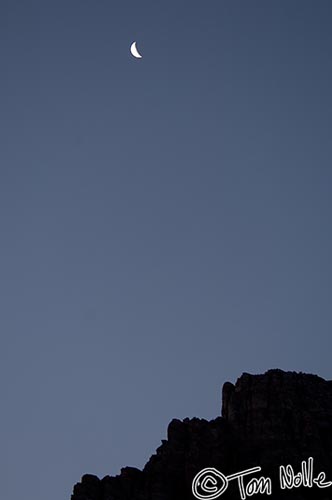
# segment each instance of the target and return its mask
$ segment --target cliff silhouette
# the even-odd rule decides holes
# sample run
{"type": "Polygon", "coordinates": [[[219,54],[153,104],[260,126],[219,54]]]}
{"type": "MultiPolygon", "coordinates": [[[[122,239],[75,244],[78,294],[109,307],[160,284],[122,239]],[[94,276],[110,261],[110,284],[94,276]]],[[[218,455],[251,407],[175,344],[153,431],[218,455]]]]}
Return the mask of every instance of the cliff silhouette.
{"type": "Polygon", "coordinates": [[[167,437],[142,470],[130,467],[123,468],[120,475],[113,477],[107,476],[102,479],[90,474],[85,474],[75,487],[70,500],[193,500],[192,483],[196,475],[205,468],[213,468],[227,476],[259,466],[261,470],[243,478],[244,489],[252,478],[269,477],[273,488],[269,495],[267,490],[249,496],[250,489],[241,492],[239,479],[228,480],[228,486],[219,498],[223,500],[237,500],[243,498],[262,498],[302,500],[332,500],[332,485],[324,487],[314,482],[301,483],[302,476],[298,475],[298,484],[290,488],[290,470],[285,467],[290,464],[295,475],[302,471],[308,473],[310,461],[313,466],[312,478],[316,479],[323,470],[326,474],[325,484],[332,479],[332,381],[327,381],[315,375],[273,369],[261,375],[242,374],[235,384],[227,382],[223,386],[221,416],[211,421],[197,418],[171,421],[168,427],[167,437]],[[284,466],[287,487],[281,490],[280,466],[284,466]],[[306,468],[302,470],[302,461],[306,468]]]}

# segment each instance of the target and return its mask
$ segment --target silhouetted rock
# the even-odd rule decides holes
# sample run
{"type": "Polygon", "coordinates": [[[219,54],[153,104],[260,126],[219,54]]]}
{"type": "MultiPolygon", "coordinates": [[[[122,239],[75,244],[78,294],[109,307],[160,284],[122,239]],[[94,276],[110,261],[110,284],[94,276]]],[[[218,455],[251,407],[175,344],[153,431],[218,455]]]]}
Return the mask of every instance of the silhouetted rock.
{"type": "MultiPolygon", "coordinates": [[[[84,475],[81,482],[75,485],[71,500],[193,500],[192,483],[196,474],[206,467],[213,467],[227,476],[259,465],[263,469],[244,479],[245,485],[254,477],[271,478],[272,495],[260,494],[258,498],[305,500],[332,500],[332,486],[320,488],[315,484],[282,490],[280,486],[279,466],[291,465],[296,473],[300,472],[302,460],[307,466],[312,456],[314,478],[323,470],[326,474],[325,481],[332,480],[332,381],[326,381],[316,375],[270,370],[263,375],[252,375],[245,373],[233,384],[226,382],[223,387],[222,416],[210,421],[196,418],[172,421],[168,427],[167,440],[163,440],[161,445],[150,459],[142,471],[128,467],[122,469],[120,475],[113,477],[107,476],[100,480],[96,476],[84,475]]],[[[220,497],[224,500],[241,499],[238,479],[231,480],[227,489],[220,497]]]]}

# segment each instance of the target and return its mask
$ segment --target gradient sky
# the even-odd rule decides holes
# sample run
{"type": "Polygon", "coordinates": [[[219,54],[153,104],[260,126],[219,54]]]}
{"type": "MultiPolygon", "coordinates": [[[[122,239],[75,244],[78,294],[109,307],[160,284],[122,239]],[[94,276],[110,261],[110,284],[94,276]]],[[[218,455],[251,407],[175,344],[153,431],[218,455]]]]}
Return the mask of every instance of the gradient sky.
{"type": "Polygon", "coordinates": [[[211,419],[220,414],[222,383],[236,380],[243,372],[260,373],[272,368],[310,372],[331,379],[332,196],[332,95],[332,6],[330,0],[189,0],[185,1],[41,0],[2,0],[0,6],[0,62],[1,66],[0,121],[0,199],[1,395],[0,480],[2,497],[7,500],[69,500],[73,485],[85,473],[116,475],[126,465],[142,467],[164,437],[170,419],[196,416],[211,419]],[[133,59],[128,50],[135,39],[143,60],[133,59]]]}

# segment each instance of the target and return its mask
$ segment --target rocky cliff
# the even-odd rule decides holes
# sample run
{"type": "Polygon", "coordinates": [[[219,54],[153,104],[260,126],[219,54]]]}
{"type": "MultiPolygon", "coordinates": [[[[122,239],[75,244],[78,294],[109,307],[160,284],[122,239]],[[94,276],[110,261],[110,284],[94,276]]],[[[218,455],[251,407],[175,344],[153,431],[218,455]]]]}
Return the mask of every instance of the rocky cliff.
{"type": "Polygon", "coordinates": [[[202,480],[197,482],[196,492],[204,498],[214,498],[211,489],[215,486],[217,493],[224,490],[219,497],[223,500],[231,500],[256,497],[261,498],[304,500],[332,500],[332,455],[332,383],[314,375],[276,370],[271,370],[262,375],[243,374],[234,385],[226,381],[223,388],[221,416],[211,421],[200,419],[173,420],[169,425],[167,438],[152,456],[142,471],[128,467],[122,469],[120,476],[99,478],[92,475],[84,475],[80,483],[76,484],[71,500],[193,500],[192,484],[196,475],[205,468],[214,468],[213,477],[204,486],[202,480]],[[258,466],[262,468],[245,476],[232,479],[228,477],[258,466]]]}

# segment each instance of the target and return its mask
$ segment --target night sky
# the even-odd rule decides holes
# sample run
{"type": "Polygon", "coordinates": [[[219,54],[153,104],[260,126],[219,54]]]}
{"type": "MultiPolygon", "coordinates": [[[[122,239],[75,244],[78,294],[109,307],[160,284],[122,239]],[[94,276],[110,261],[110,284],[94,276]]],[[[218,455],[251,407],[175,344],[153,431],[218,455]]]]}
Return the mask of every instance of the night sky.
{"type": "Polygon", "coordinates": [[[74,483],[85,473],[116,475],[126,465],[142,467],[161,442],[171,418],[199,417],[211,419],[220,414],[222,384],[227,380],[234,382],[243,372],[261,373],[271,368],[309,372],[331,379],[332,195],[332,3],[328,0],[173,0],[167,1],[60,0],[1,0],[0,7],[0,239],[0,372],[1,388],[0,491],[5,500],[69,500],[74,483]],[[135,39],[143,59],[135,59],[128,50],[135,39]]]}

